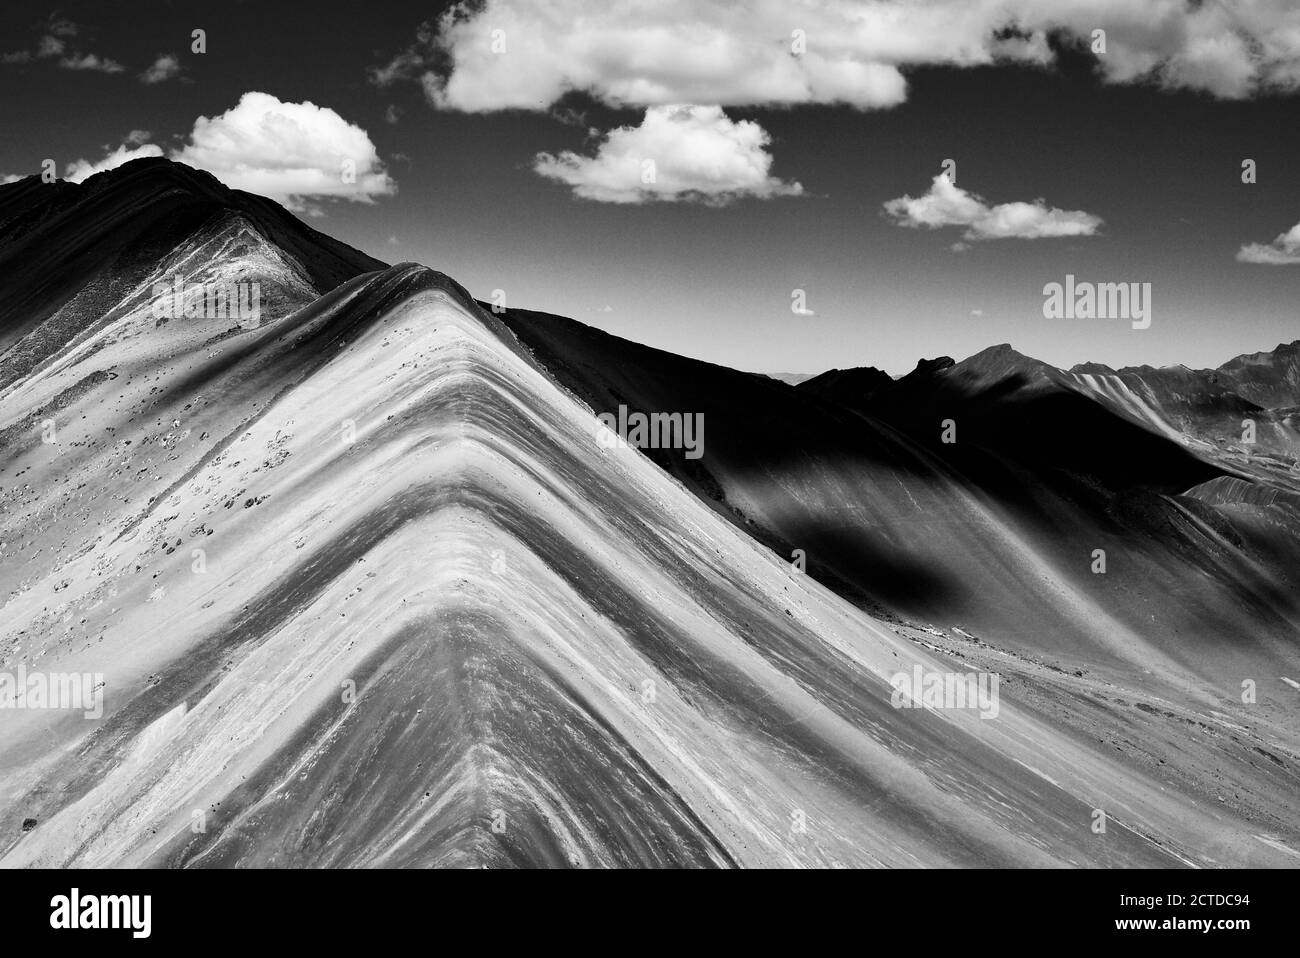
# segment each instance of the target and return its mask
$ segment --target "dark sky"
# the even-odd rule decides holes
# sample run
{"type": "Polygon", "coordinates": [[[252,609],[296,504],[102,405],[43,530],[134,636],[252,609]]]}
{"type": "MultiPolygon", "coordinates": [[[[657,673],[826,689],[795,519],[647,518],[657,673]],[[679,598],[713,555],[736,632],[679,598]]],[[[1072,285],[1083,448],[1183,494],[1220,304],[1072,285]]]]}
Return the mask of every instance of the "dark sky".
{"type": "MultiPolygon", "coordinates": [[[[1071,53],[1053,66],[920,67],[909,69],[907,102],[879,111],[815,104],[768,108],[726,105],[727,117],[757,121],[771,136],[772,175],[803,184],[804,196],[741,199],[725,206],[682,203],[613,204],[577,199],[565,185],[536,175],[531,160],[539,151],[594,150],[583,124],[565,123],[549,112],[516,110],[471,114],[431,107],[416,82],[377,87],[367,74],[407,48],[437,7],[429,4],[226,3],[6,5],[0,17],[0,54],[35,49],[55,16],[78,25],[68,48],[118,61],[122,72],[65,69],[51,56],[0,65],[0,175],[34,173],[43,158],[99,160],[134,130],[147,130],[163,148],[183,142],[197,117],[222,115],[250,90],[328,107],[368,133],[398,190],[369,204],[327,201],[311,224],[387,261],[417,261],[449,273],[482,299],[503,288],[510,304],[560,313],[632,339],[741,369],[800,372],[867,364],[902,373],[923,356],[965,356],[1002,341],[1059,366],[1083,362],[1209,365],[1300,337],[1300,267],[1236,262],[1242,244],[1267,243],[1300,222],[1300,97],[1274,94],[1220,101],[1201,91],[1099,83],[1086,56],[1071,53]],[[882,204],[926,192],[945,157],[958,161],[957,184],[992,204],[1043,198],[1049,206],[1101,216],[1105,226],[1094,236],[976,241],[955,252],[961,229],[909,229],[890,221],[882,204]],[[1124,320],[1044,319],[1042,286],[1069,273],[1084,281],[1152,283],[1152,326],[1136,331],[1124,320]],[[178,54],[181,77],[151,85],[137,78],[158,54],[178,54]],[[805,288],[813,317],[791,313],[791,289],[805,288]],[[198,26],[208,33],[208,53],[190,54],[190,32],[198,26]],[[1258,183],[1241,183],[1241,160],[1258,162],[1258,183]]],[[[644,109],[611,109],[577,93],[563,101],[600,130],[640,123],[644,109]]]]}

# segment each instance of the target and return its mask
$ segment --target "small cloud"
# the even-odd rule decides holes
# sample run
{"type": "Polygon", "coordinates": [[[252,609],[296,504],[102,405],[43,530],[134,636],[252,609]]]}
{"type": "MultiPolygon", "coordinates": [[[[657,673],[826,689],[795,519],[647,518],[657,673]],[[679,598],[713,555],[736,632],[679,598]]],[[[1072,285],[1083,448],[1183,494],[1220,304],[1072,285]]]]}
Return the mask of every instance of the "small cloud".
{"type": "Polygon", "coordinates": [[[148,142],[152,137],[150,131],[139,129],[132,129],[123,140],[128,144],[135,146],[148,142]]]}
{"type": "Polygon", "coordinates": [[[34,60],[33,56],[29,51],[17,51],[0,54],[0,63],[5,65],[14,64],[26,63],[34,60]]]}
{"type": "Polygon", "coordinates": [[[17,182],[25,177],[15,174],[9,174],[0,177],[0,185],[4,185],[17,182]]]}
{"type": "MultiPolygon", "coordinates": [[[[380,87],[387,87],[400,80],[414,80],[419,78],[426,68],[426,57],[416,49],[412,48],[395,56],[389,63],[382,66],[369,68],[368,78],[373,85],[380,87]]],[[[421,28],[421,36],[426,43],[431,37],[427,24],[421,28]]]]}
{"type": "Polygon", "coordinates": [[[981,317],[985,314],[983,309],[970,309],[970,315],[974,317],[981,317]]]}
{"type": "Polygon", "coordinates": [[[392,126],[397,124],[403,112],[400,107],[390,103],[385,112],[385,121],[392,126]]]}
{"type": "Polygon", "coordinates": [[[1287,265],[1300,264],[1300,223],[1281,234],[1268,244],[1255,243],[1243,245],[1236,254],[1236,261],[1246,263],[1268,265],[1287,265]]]}
{"type": "Polygon", "coordinates": [[[61,39],[54,36],[48,35],[41,38],[38,44],[36,54],[37,58],[46,58],[58,56],[63,54],[66,48],[66,43],[61,39]]]}
{"type": "Polygon", "coordinates": [[[612,306],[608,304],[606,304],[596,309],[593,311],[600,313],[612,313],[614,310],[612,306]]]}
{"type": "Polygon", "coordinates": [[[112,74],[120,73],[125,71],[125,67],[116,61],[109,58],[103,58],[93,54],[87,54],[80,56],[76,55],[65,57],[59,61],[59,66],[65,69],[80,71],[91,71],[112,74]]]}
{"type": "Polygon", "coordinates": [[[567,107],[556,106],[551,110],[550,114],[552,118],[566,125],[578,127],[587,127],[587,119],[586,114],[572,107],[567,107]]]}
{"type": "Polygon", "coordinates": [[[783,181],[768,174],[773,159],[766,150],[771,138],[759,124],[749,120],[731,121],[718,106],[675,105],[648,108],[640,125],[615,128],[599,140],[593,157],[567,151],[557,155],[538,153],[532,166],[536,174],[568,184],[578,197],[599,202],[634,204],[658,201],[686,201],[721,206],[743,197],[768,198],[799,195],[804,191],[800,183],[783,181]]]}
{"type": "Polygon", "coordinates": [[[180,75],[181,67],[178,57],[173,54],[164,54],[158,56],[152,65],[139,76],[140,81],[149,85],[157,84],[180,75]]]}
{"type": "Polygon", "coordinates": [[[389,235],[387,238],[387,244],[391,246],[395,246],[400,245],[400,241],[396,235],[389,235]]]}
{"type": "Polygon", "coordinates": [[[1103,224],[1101,218],[1079,210],[1069,211],[1047,206],[1044,200],[1036,199],[1032,203],[1012,202],[990,206],[980,197],[959,188],[943,173],[934,178],[928,192],[920,197],[904,196],[884,203],[884,210],[898,225],[914,228],[939,228],[949,226],[964,226],[963,240],[970,241],[1011,238],[1035,239],[1094,235],[1103,224]]]}

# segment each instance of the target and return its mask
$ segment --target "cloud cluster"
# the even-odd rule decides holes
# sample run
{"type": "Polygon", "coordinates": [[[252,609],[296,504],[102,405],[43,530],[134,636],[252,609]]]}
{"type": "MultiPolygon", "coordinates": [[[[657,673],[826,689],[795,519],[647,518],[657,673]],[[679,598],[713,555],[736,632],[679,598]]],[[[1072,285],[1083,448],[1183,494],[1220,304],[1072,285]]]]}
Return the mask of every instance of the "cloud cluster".
{"type": "MultiPolygon", "coordinates": [[[[336,111],[309,102],[286,103],[267,93],[245,92],[237,105],[217,117],[198,117],[184,144],[166,154],[172,159],[209,172],[230,187],[272,198],[297,211],[319,212],[315,200],[334,199],[368,203],[396,191],[396,184],[386,171],[368,134],[361,127],[348,123],[336,111]]],[[[66,179],[75,182],[138,158],[165,155],[157,145],[139,142],[144,131],[132,131],[128,141],[97,162],[80,160],[68,165],[66,179]]]]}
{"type": "Polygon", "coordinates": [[[1243,245],[1235,256],[1237,261],[1247,263],[1269,265],[1287,265],[1300,264],[1300,223],[1280,235],[1269,244],[1254,243],[1243,245]]]}
{"type": "Polygon", "coordinates": [[[126,69],[118,62],[108,58],[89,53],[82,55],[72,55],[64,57],[59,61],[59,65],[65,69],[109,73],[121,73],[126,69]]]}
{"type": "Polygon", "coordinates": [[[920,65],[977,66],[1002,61],[1049,65],[1055,58],[1048,37],[1092,47],[1094,30],[1105,30],[1105,51],[1097,53],[1098,72],[1109,83],[1148,81],[1170,88],[1200,90],[1222,98],[1243,98],[1263,91],[1300,89],[1300,5],[1291,0],[1201,0],[870,0],[829,0],[796,4],[775,0],[634,0],[594,5],[585,0],[480,0],[460,4],[421,28],[412,47],[372,71],[371,80],[382,85],[404,78],[420,80],[434,105],[470,113],[515,108],[544,110],[569,91],[583,91],[613,106],[646,106],[688,102],[727,105],[842,103],[865,109],[895,106],[907,97],[904,69],[920,65]]]}
{"type": "Polygon", "coordinates": [[[1047,206],[1043,199],[1026,202],[1010,202],[990,206],[981,198],[958,187],[944,174],[935,177],[929,190],[919,198],[905,196],[885,202],[884,211],[899,225],[915,228],[965,227],[963,239],[972,241],[1010,238],[1031,239],[1094,235],[1102,225],[1101,218],[1080,210],[1069,211],[1047,206]]]}
{"type": "Polygon", "coordinates": [[[753,121],[732,121],[716,106],[673,105],[648,108],[640,125],[615,128],[599,141],[592,157],[567,151],[556,155],[541,153],[534,158],[534,169],[539,175],[568,184],[579,198],[612,203],[641,203],[657,201],[694,201],[720,206],[743,197],[767,198],[801,194],[801,185],[771,176],[770,136],[753,121]]]}
{"type": "Polygon", "coordinates": [[[66,19],[54,17],[47,21],[34,50],[19,50],[0,54],[0,64],[20,64],[43,60],[55,61],[62,69],[108,73],[122,73],[126,68],[115,60],[92,53],[83,53],[78,50],[76,40],[80,32],[79,26],[66,19]]]}
{"type": "MultiPolygon", "coordinates": [[[[0,65],[26,64],[41,61],[53,62],[63,69],[114,74],[125,72],[126,67],[114,59],[93,53],[83,53],[78,48],[78,39],[82,32],[80,27],[71,21],[55,16],[46,22],[33,49],[24,49],[0,53],[0,65]]],[[[151,65],[137,76],[140,81],[151,86],[181,75],[181,65],[178,57],[173,54],[160,54],[151,65]]]]}

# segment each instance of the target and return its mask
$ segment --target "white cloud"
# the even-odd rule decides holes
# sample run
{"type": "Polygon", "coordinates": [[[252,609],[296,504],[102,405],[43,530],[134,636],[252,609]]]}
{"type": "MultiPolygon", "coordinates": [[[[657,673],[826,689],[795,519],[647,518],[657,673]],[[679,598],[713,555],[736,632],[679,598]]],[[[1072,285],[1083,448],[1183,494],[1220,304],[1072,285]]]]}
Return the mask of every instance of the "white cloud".
{"type": "Polygon", "coordinates": [[[1300,264],[1300,223],[1280,235],[1269,244],[1252,243],[1242,246],[1236,255],[1236,261],[1247,263],[1269,265],[1285,265],[1300,264]]]}
{"type": "Polygon", "coordinates": [[[697,201],[719,206],[743,197],[768,198],[802,193],[802,185],[770,176],[771,155],[765,151],[771,139],[764,129],[752,120],[731,121],[718,106],[675,105],[648,108],[640,125],[615,128],[598,143],[594,157],[566,151],[556,155],[541,153],[534,158],[534,169],[539,175],[568,184],[580,198],[613,203],[639,203],[655,201],[697,201]]]}
{"type": "MultiPolygon", "coordinates": [[[[349,123],[333,110],[308,102],[287,104],[268,94],[248,91],[235,107],[216,117],[198,117],[185,143],[167,154],[172,159],[209,172],[230,187],[255,193],[278,201],[295,210],[318,214],[321,210],[311,201],[333,199],[370,203],[377,197],[396,193],[396,184],[386,171],[368,134],[360,127],[349,123]]],[[[157,145],[134,145],[146,131],[131,131],[128,141],[96,163],[83,159],[69,165],[66,178],[74,183],[137,158],[165,155],[157,145]]]]}
{"type": "Polygon", "coordinates": [[[124,144],[97,162],[93,162],[83,159],[68,164],[64,177],[68,182],[79,183],[96,174],[114,169],[128,162],[137,159],[162,156],[163,152],[158,146],[150,144],[134,147],[124,144]]]}
{"type": "Polygon", "coordinates": [[[370,74],[381,86],[399,79],[420,79],[435,106],[472,112],[517,108],[544,110],[569,91],[584,91],[613,106],[646,106],[685,102],[727,105],[845,103],[861,108],[890,107],[906,99],[905,68],[921,65],[978,66],[1002,60],[1050,64],[1049,34],[1087,45],[1095,28],[1106,29],[1106,52],[1097,56],[1099,74],[1110,83],[1150,81],[1166,87],[1200,90],[1228,99],[1270,90],[1300,89],[1300,5],[1291,0],[1235,2],[1172,0],[900,0],[832,0],[799,4],[770,0],[632,0],[598,5],[582,0],[485,0],[458,4],[441,18],[422,27],[413,46],[370,74]],[[796,51],[799,36],[807,45],[796,51]]]}
{"type": "Polygon", "coordinates": [[[24,178],[23,176],[16,174],[9,174],[0,177],[0,185],[5,185],[16,182],[24,178]]]}
{"type": "Polygon", "coordinates": [[[1011,202],[990,206],[983,199],[956,186],[946,175],[941,174],[935,177],[928,192],[917,198],[905,196],[884,203],[885,212],[900,225],[915,228],[938,228],[948,226],[965,226],[964,239],[969,241],[1010,238],[1031,239],[1094,235],[1102,224],[1101,218],[1082,211],[1068,211],[1050,207],[1041,198],[1031,202],[1011,202]]]}
{"type": "Polygon", "coordinates": [[[172,54],[159,55],[149,68],[139,75],[141,82],[151,85],[161,83],[177,76],[181,73],[180,61],[176,55],[172,54]]]}
{"type": "Polygon", "coordinates": [[[375,197],[394,194],[397,185],[387,173],[370,136],[360,127],[349,123],[333,110],[307,101],[301,103],[283,102],[268,93],[246,92],[236,106],[217,117],[198,117],[186,145],[172,153],[171,158],[216,175],[225,185],[272,198],[294,209],[306,209],[304,200],[329,198],[370,203],[375,197]]]}
{"type": "Polygon", "coordinates": [[[79,71],[91,71],[112,74],[124,72],[125,66],[111,59],[93,54],[73,55],[62,58],[59,62],[61,68],[79,71]]]}

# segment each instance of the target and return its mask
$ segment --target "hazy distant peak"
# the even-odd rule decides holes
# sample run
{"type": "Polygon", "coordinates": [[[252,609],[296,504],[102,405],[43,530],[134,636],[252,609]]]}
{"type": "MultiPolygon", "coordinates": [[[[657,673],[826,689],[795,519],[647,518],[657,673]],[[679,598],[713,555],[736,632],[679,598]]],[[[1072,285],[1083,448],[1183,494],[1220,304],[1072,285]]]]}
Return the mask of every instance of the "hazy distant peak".
{"type": "Polygon", "coordinates": [[[1264,365],[1289,360],[1293,361],[1300,358],[1300,339],[1289,343],[1281,343],[1273,350],[1239,355],[1222,364],[1218,369],[1223,370],[1250,365],[1264,365]]]}
{"type": "Polygon", "coordinates": [[[945,356],[941,356],[933,359],[922,359],[918,360],[917,366],[910,375],[925,374],[933,373],[948,369],[956,365],[956,361],[951,357],[945,356]]]}
{"type": "Polygon", "coordinates": [[[1094,362],[1078,363],[1067,371],[1072,374],[1085,375],[1117,375],[1117,370],[1105,364],[1094,362]]]}
{"type": "Polygon", "coordinates": [[[893,378],[882,370],[872,366],[844,369],[832,369],[797,385],[800,390],[852,408],[859,408],[880,390],[895,383],[893,378]]]}

